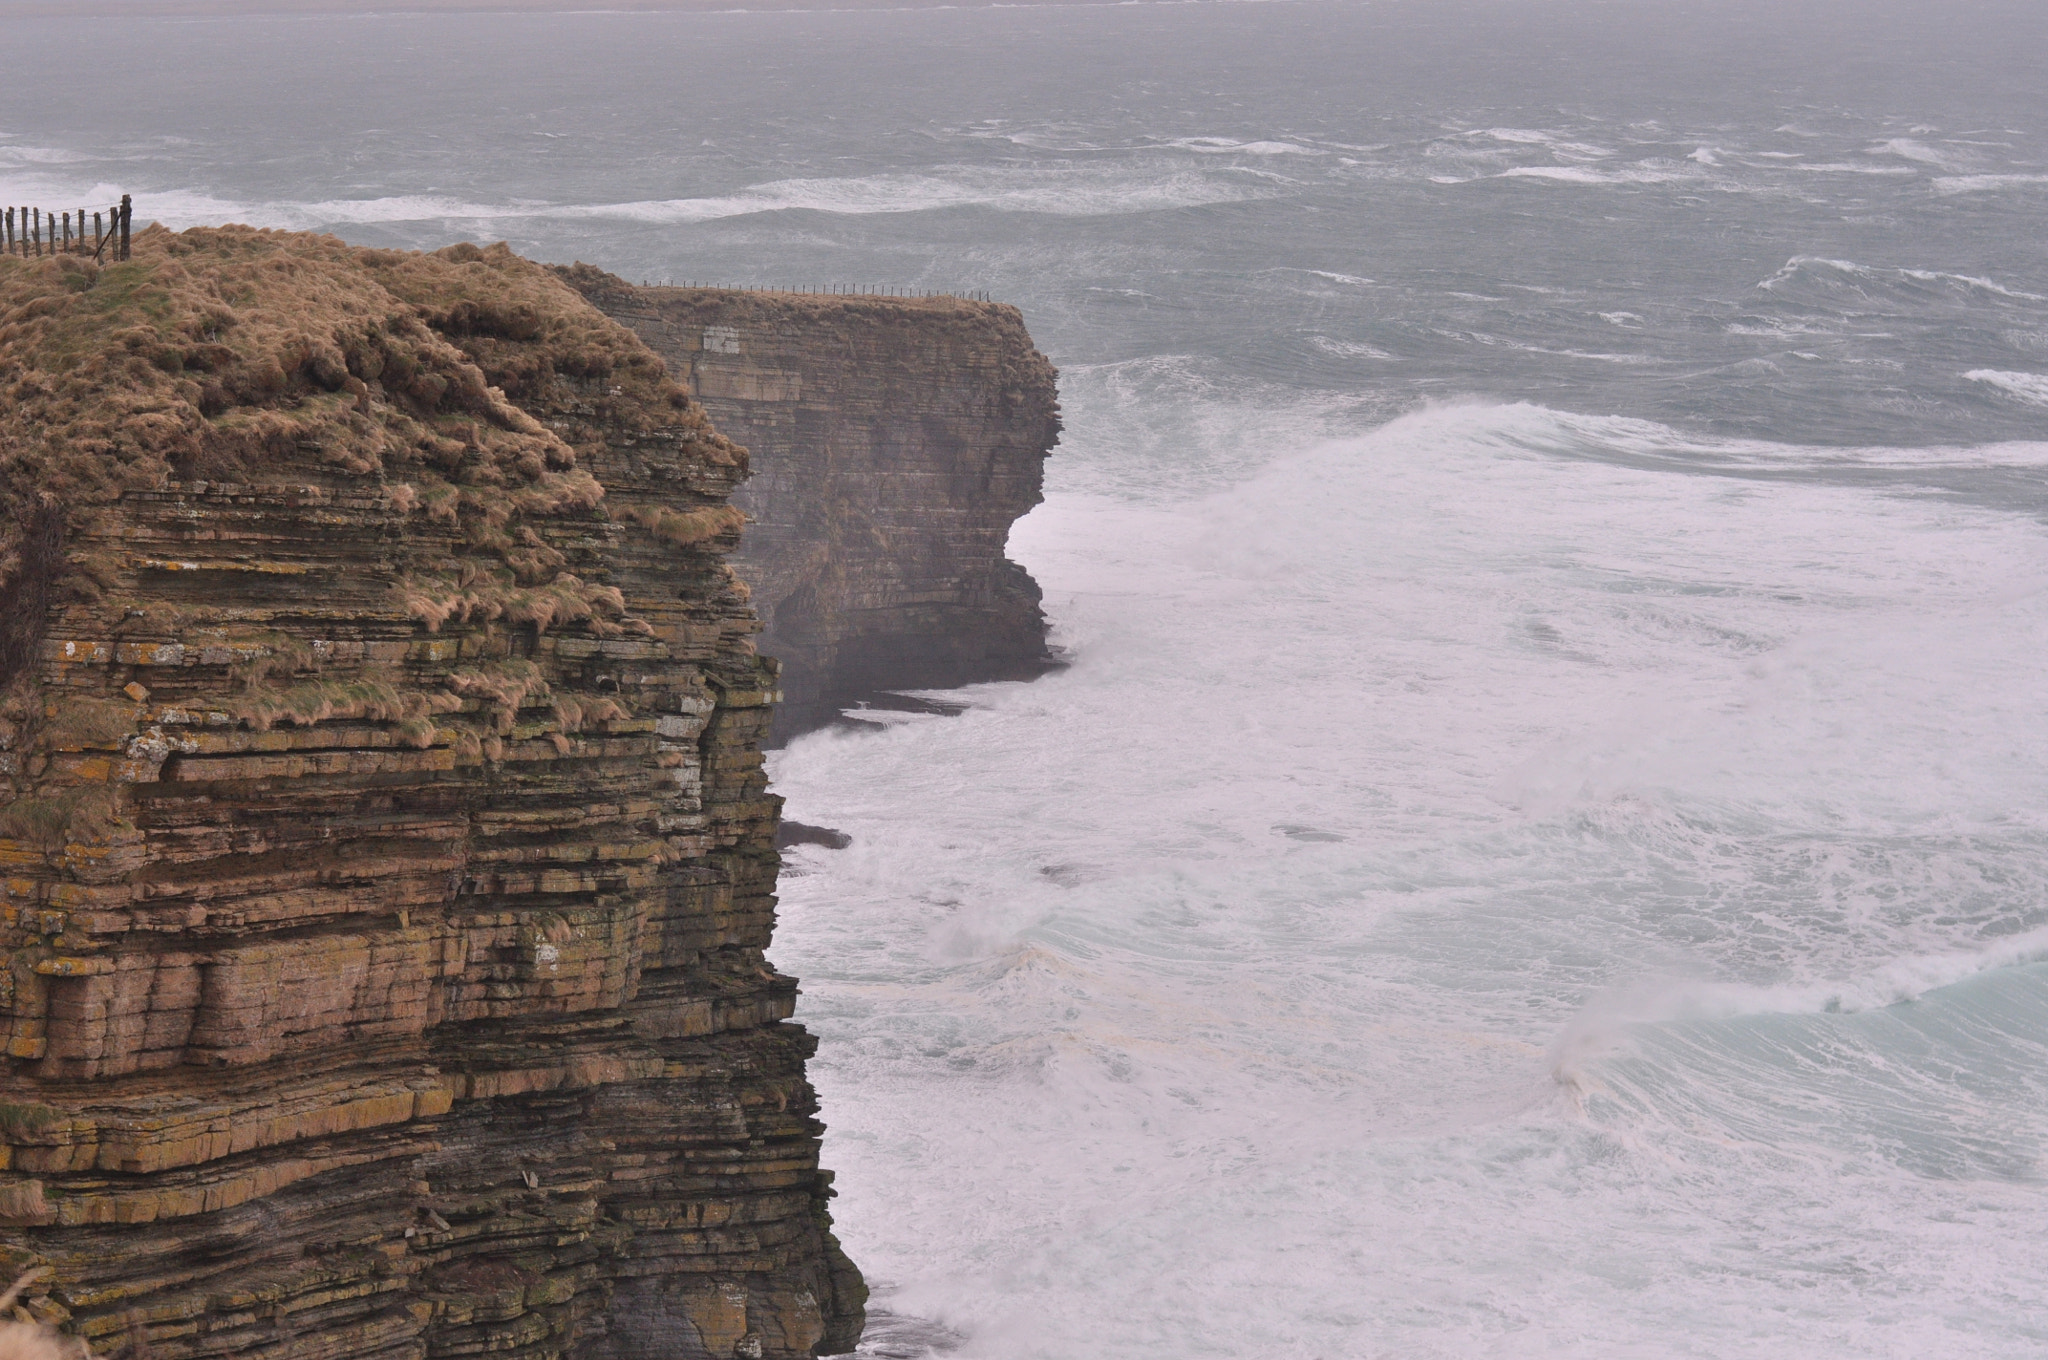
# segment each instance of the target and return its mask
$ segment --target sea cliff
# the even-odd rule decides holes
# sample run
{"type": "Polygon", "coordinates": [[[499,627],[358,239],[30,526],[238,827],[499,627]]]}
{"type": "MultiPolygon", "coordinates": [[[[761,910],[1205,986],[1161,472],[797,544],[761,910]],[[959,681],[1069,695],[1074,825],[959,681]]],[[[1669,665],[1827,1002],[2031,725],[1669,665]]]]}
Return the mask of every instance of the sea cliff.
{"type": "Polygon", "coordinates": [[[750,522],[732,564],[751,588],[765,627],[760,648],[781,661],[784,699],[774,723],[777,740],[828,720],[845,704],[886,690],[953,687],[982,680],[1029,678],[1053,667],[1038,586],[1004,551],[1011,525],[1042,499],[1043,465],[1060,432],[1054,368],[1034,346],[1015,307],[950,297],[896,297],[633,286],[587,265],[561,273],[597,306],[638,333],[730,438],[748,448],[754,476],[733,498],[750,522]]]}
{"type": "Polygon", "coordinates": [[[331,239],[229,228],[139,235],[131,263],[0,259],[0,1199],[0,1276],[48,1265],[30,1310],[105,1349],[140,1343],[151,1356],[769,1358],[847,1351],[860,1333],[864,1285],[831,1236],[806,1033],[790,1022],[797,984],[769,966],[778,814],[759,756],[776,684],[733,554],[747,460],[646,347],[545,271],[497,247],[412,254],[351,248],[331,239]]]}

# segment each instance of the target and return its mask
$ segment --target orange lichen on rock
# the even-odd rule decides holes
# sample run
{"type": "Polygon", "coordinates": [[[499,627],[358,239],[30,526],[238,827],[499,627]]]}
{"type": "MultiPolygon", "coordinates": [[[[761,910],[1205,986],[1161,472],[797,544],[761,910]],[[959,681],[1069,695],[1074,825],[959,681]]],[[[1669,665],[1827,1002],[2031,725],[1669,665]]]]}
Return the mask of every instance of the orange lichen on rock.
{"type": "Polygon", "coordinates": [[[793,981],[768,968],[777,812],[758,754],[776,684],[743,589],[724,563],[740,524],[727,502],[747,463],[637,338],[503,245],[420,254],[352,248],[332,238],[232,228],[140,232],[129,262],[0,259],[0,1272],[47,1266],[29,1301],[40,1324],[159,1356],[730,1356],[788,1357],[852,1348],[864,1290],[831,1236],[793,981]]]}

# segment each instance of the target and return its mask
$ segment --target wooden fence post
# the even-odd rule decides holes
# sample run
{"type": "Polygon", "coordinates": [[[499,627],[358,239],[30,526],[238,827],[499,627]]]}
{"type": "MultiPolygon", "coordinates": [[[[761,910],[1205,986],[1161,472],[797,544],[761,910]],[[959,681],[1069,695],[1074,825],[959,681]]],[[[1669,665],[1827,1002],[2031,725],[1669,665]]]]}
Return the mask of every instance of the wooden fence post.
{"type": "Polygon", "coordinates": [[[120,208],[120,257],[124,262],[130,258],[130,247],[132,207],[130,194],[122,194],[120,208]]]}

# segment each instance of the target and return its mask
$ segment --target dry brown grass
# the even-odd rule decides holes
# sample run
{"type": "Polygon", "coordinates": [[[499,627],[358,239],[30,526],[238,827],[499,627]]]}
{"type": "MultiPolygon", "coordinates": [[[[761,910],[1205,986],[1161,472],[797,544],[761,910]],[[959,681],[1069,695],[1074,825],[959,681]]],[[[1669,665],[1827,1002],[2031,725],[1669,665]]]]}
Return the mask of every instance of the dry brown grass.
{"type": "Polygon", "coordinates": [[[599,514],[604,491],[578,463],[577,452],[528,412],[587,404],[614,429],[687,428],[712,460],[737,463],[744,453],[716,435],[652,353],[547,270],[504,248],[461,245],[426,254],[355,248],[329,237],[222,226],[175,234],[155,226],[135,237],[132,261],[99,266],[75,257],[0,260],[0,689],[33,657],[48,604],[95,597],[117,578],[116,566],[76,547],[121,495],[178,480],[263,481],[286,474],[381,483],[397,504],[461,533],[467,552],[497,563],[482,580],[408,582],[407,606],[432,628],[452,617],[504,617],[542,627],[573,620],[617,628],[616,594],[570,577],[527,522],[567,514],[599,514]]]}
{"type": "Polygon", "coordinates": [[[237,716],[255,730],[268,731],[279,724],[307,726],[334,719],[356,719],[395,724],[398,737],[421,749],[431,745],[438,734],[431,717],[458,709],[462,701],[452,694],[405,688],[395,673],[370,673],[341,679],[311,679],[283,689],[254,689],[236,699],[233,708],[237,716]]]}
{"type": "Polygon", "coordinates": [[[648,507],[633,514],[632,518],[654,533],[656,537],[676,548],[691,548],[714,544],[728,549],[737,543],[739,534],[745,523],[745,515],[730,504],[700,507],[680,512],[665,506],[648,507]]]}

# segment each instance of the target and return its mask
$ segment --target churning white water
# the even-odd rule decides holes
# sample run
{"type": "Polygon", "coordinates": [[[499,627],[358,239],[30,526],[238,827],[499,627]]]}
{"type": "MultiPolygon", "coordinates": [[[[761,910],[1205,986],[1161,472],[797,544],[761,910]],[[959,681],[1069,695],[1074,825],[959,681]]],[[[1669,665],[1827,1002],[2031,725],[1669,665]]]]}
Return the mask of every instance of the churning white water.
{"type": "Polygon", "coordinates": [[[981,289],[1015,302],[1062,371],[1069,434],[1011,548],[1042,582],[1067,671],[953,695],[959,716],[870,713],[881,729],[814,733],[774,758],[792,816],[851,832],[851,848],[793,852],[775,959],[804,980],[842,1239],[879,1287],[869,1354],[1007,1360],[1101,1357],[2028,1357],[2048,1350],[2048,488],[2048,28],[2027,2],[1304,3],[691,15],[370,16],[221,22],[0,20],[0,201],[93,205],[122,190],[173,225],[234,218],[416,247],[472,236],[641,278],[981,289]]]}
{"type": "MultiPolygon", "coordinates": [[[[2048,933],[2042,849],[2048,612],[2038,525],[2011,515],[1827,478],[1908,458],[1895,451],[1688,443],[1659,425],[1476,403],[1425,409],[1361,437],[1288,450],[1226,490],[1145,502],[1065,485],[1015,541],[1046,587],[1074,667],[1036,684],[974,690],[960,718],[892,717],[886,733],[804,738],[775,767],[794,808],[854,834],[849,851],[807,851],[786,890],[781,956],[807,979],[848,1224],[881,1223],[863,1258],[899,1307],[951,1321],[976,1355],[1545,1355],[2022,1354],[2040,1333],[2042,1100],[2048,1081],[2048,933]]],[[[2048,444],[1914,454],[1987,469],[2039,467],[2048,444]]]]}

